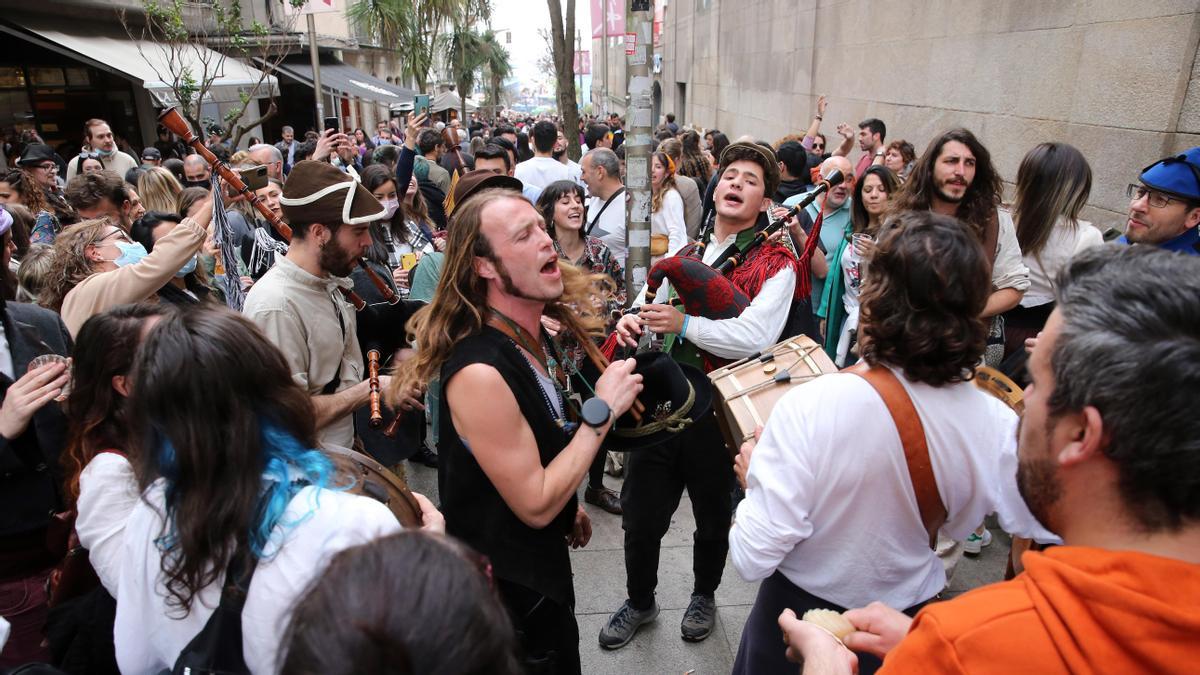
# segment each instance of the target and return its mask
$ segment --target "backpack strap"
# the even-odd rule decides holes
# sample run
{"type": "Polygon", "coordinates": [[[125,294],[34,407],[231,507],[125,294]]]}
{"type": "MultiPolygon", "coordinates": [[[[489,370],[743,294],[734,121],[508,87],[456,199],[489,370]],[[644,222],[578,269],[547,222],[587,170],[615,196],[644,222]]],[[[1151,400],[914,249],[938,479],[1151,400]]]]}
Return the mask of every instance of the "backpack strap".
{"type": "Polygon", "coordinates": [[[248,675],[250,671],[245,663],[243,649],[242,613],[249,587],[257,566],[257,558],[247,567],[245,563],[248,551],[248,544],[239,542],[227,565],[220,602],[201,631],[181,652],[171,671],[172,675],[248,675]]]}

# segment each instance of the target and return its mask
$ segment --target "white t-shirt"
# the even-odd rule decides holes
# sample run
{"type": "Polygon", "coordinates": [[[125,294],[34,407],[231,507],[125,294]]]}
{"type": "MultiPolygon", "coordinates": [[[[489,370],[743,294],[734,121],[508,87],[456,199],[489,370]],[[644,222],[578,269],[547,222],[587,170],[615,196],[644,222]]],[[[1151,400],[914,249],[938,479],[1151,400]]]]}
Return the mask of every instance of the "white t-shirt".
{"type": "MultiPolygon", "coordinates": [[[[760,580],[779,570],[795,585],[821,598],[845,607],[860,607],[876,600],[904,609],[939,593],[947,583],[942,563],[930,549],[911,484],[898,431],[881,398],[867,381],[854,374],[830,374],[810,381],[785,394],[773,410],[749,465],[746,496],[739,506],[729,537],[732,562],[746,580],[760,580]]],[[[897,372],[923,423],[938,490],[950,516],[940,532],[960,542],[995,510],[1005,531],[1043,541],[1057,540],[1032,517],[1015,487],[1017,415],[969,382],[936,387],[907,381],[897,372]]]]}
{"type": "Polygon", "coordinates": [[[560,180],[577,180],[571,174],[569,167],[550,157],[540,157],[536,156],[516,165],[514,176],[524,184],[542,189],[554,182],[560,180]]]}
{"type": "MultiPolygon", "coordinates": [[[[243,651],[248,669],[255,675],[273,675],[278,669],[276,658],[294,604],[337,552],[399,531],[401,527],[387,507],[373,499],[309,486],[301,489],[288,505],[280,522],[300,522],[287,531],[283,542],[258,563],[242,613],[243,651]]],[[[219,602],[224,571],[194,598],[190,613],[181,617],[179,608],[168,606],[161,570],[161,553],[154,542],[162,533],[163,480],[148,488],[145,499],[138,501],[125,528],[125,559],[121,570],[114,635],[118,665],[123,675],[154,675],[173,666],[181,651],[202,629],[219,602]]]]}
{"type": "Polygon", "coordinates": [[[857,330],[860,304],[859,295],[866,265],[860,256],[856,256],[853,249],[853,242],[844,247],[840,263],[844,281],[843,286],[844,290],[842,299],[846,312],[846,318],[843,324],[837,347],[837,355],[835,362],[839,365],[845,365],[849,347],[849,336],[857,330]]]}
{"type": "Polygon", "coordinates": [[[624,190],[612,198],[612,202],[604,209],[605,201],[596,196],[588,199],[585,228],[591,228],[586,234],[601,239],[609,249],[615,259],[624,267],[628,251],[626,239],[626,199],[628,192],[624,190]],[[599,219],[592,228],[592,224],[597,217],[600,213],[599,219]]]}
{"type": "Polygon", "coordinates": [[[1029,270],[1030,285],[1019,305],[1025,307],[1035,307],[1054,301],[1054,281],[1059,273],[1077,253],[1087,248],[1103,244],[1103,236],[1100,230],[1085,221],[1079,221],[1077,228],[1069,228],[1064,218],[1060,217],[1059,221],[1055,224],[1043,249],[1038,255],[1023,254],[1023,262],[1029,270]]]}
{"type": "Polygon", "coordinates": [[[139,500],[136,477],[129,461],[123,456],[115,453],[105,452],[96,455],[81,472],[77,508],[76,530],[81,544],[88,551],[89,561],[106,590],[115,598],[118,594],[119,578],[124,551],[123,536],[128,518],[139,500]]]}

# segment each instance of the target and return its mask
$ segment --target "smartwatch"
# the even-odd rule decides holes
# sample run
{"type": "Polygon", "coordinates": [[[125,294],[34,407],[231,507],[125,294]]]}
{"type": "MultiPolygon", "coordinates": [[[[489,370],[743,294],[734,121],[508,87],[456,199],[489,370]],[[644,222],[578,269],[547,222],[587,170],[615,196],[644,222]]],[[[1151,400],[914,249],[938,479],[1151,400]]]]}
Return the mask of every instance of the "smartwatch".
{"type": "Polygon", "coordinates": [[[583,405],[581,409],[581,417],[584,424],[595,429],[599,429],[609,422],[612,416],[612,411],[608,404],[602,399],[598,397],[594,397],[587,400],[583,405]]]}

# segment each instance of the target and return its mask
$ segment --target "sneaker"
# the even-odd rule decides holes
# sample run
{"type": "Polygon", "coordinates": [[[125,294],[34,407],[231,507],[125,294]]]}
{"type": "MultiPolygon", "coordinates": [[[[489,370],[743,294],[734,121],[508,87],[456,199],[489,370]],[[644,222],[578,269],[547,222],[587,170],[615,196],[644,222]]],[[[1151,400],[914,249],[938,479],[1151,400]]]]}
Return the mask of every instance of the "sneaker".
{"type": "Polygon", "coordinates": [[[614,491],[606,487],[595,488],[589,487],[585,489],[584,498],[586,503],[594,505],[609,513],[617,515],[622,515],[622,509],[619,495],[614,491]]]}
{"type": "Polygon", "coordinates": [[[681,635],[685,641],[696,642],[706,639],[712,632],[715,622],[715,615],[716,609],[714,599],[705,595],[693,594],[689,605],[681,622],[681,635]]]}
{"type": "Polygon", "coordinates": [[[637,632],[640,626],[653,620],[658,616],[659,608],[656,602],[648,609],[639,611],[633,608],[627,600],[609,619],[599,633],[599,645],[606,649],[618,649],[629,643],[637,632]]]}
{"type": "Polygon", "coordinates": [[[978,555],[981,551],[983,547],[989,546],[992,542],[992,536],[989,530],[985,528],[982,535],[972,532],[964,542],[963,549],[964,554],[969,555],[978,555]]]}

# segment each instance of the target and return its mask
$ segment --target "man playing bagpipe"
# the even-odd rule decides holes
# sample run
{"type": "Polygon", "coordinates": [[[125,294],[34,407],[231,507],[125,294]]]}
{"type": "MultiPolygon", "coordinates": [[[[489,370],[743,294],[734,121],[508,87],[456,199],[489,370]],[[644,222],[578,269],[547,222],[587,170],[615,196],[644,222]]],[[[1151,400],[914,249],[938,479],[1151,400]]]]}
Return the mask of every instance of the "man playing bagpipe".
{"type": "MultiPolygon", "coordinates": [[[[712,226],[703,231],[700,241],[659,262],[650,273],[649,288],[657,291],[652,304],[643,304],[637,313],[624,316],[617,325],[617,339],[625,346],[634,346],[645,330],[666,337],[662,347],[677,361],[710,371],[724,363],[750,356],[780,341],[793,301],[807,292],[807,270],[787,248],[771,241],[749,249],[725,278],[713,268],[747,247],[755,237],[760,215],[769,205],[780,179],[777,159],[769,149],[752,143],[736,143],[722,153],[715,193],[716,213],[712,226]],[[687,314],[673,302],[680,296],[686,297],[687,314]],[[672,284],[660,284],[665,275],[672,284]]],[[[695,579],[691,601],[680,626],[683,639],[700,642],[711,633],[715,618],[714,592],[719,585],[728,549],[728,532],[732,511],[732,464],[714,415],[710,413],[660,445],[630,453],[622,495],[628,598],[600,631],[599,645],[612,650],[628,644],[641,625],[657,617],[655,597],[660,544],[686,487],[696,520],[693,567],[695,579]]]]}

